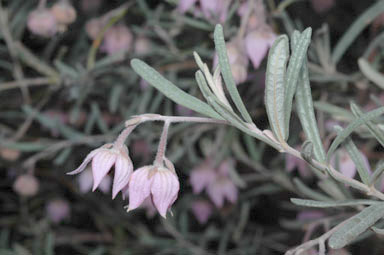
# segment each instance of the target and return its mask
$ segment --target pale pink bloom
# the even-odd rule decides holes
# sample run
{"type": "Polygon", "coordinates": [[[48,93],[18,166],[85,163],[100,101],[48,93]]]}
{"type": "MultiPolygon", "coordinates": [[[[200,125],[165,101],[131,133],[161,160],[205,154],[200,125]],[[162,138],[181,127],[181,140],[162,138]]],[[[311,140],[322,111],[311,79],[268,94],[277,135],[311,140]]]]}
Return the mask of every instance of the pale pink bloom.
{"type": "Polygon", "coordinates": [[[133,40],[133,36],[131,32],[127,26],[123,25],[116,25],[112,27],[105,33],[102,47],[102,50],[108,54],[113,54],[119,52],[126,52],[130,50],[132,46],[133,40]]]}
{"type": "Polygon", "coordinates": [[[130,176],[133,170],[133,165],[131,160],[129,157],[127,148],[124,144],[121,148],[116,148],[111,144],[107,144],[103,146],[90,152],[80,166],[75,170],[66,174],[72,175],[77,174],[83,172],[86,168],[87,164],[92,160],[93,185],[92,192],[99,186],[101,182],[109,172],[113,165],[115,166],[115,171],[113,183],[112,194],[112,198],[115,198],[119,191],[120,191],[128,184],[130,176]]]}
{"type": "Polygon", "coordinates": [[[44,8],[40,8],[31,12],[28,17],[27,24],[28,29],[34,34],[44,37],[48,37],[52,36],[56,33],[58,28],[57,26],[57,22],[54,16],[48,9],[44,8]]]}
{"type": "MultiPolygon", "coordinates": [[[[353,179],[356,174],[356,167],[354,163],[349,155],[345,149],[340,149],[337,151],[338,155],[338,162],[336,162],[336,154],[332,157],[330,162],[332,166],[333,166],[337,169],[344,175],[353,179]]],[[[361,157],[363,161],[363,163],[366,169],[370,172],[371,172],[371,170],[368,159],[367,158],[363,153],[360,153],[361,157]]]]}
{"type": "Polygon", "coordinates": [[[247,54],[251,61],[255,69],[256,69],[260,66],[261,62],[265,57],[267,53],[269,48],[271,47],[273,43],[276,38],[275,34],[270,27],[266,25],[250,32],[246,35],[245,40],[245,46],[247,54]]]}
{"type": "Polygon", "coordinates": [[[208,186],[206,190],[208,195],[217,208],[222,208],[224,204],[225,199],[232,203],[236,203],[238,196],[238,190],[230,178],[225,176],[221,176],[215,180],[212,184],[208,186]]]}
{"type": "Polygon", "coordinates": [[[24,174],[19,176],[18,176],[16,180],[13,184],[13,190],[17,193],[22,196],[29,197],[36,195],[38,191],[39,187],[39,182],[35,176],[28,174],[24,174]]]}
{"type": "Polygon", "coordinates": [[[179,181],[177,176],[173,169],[171,170],[162,166],[158,166],[148,165],[140,168],[134,171],[129,182],[129,202],[128,211],[134,210],[140,206],[146,198],[151,197],[154,205],[161,216],[165,218],[168,210],[177,198],[179,187],[179,181]]]}
{"type": "Polygon", "coordinates": [[[56,20],[59,25],[63,25],[65,26],[74,22],[76,19],[77,14],[75,8],[70,4],[68,0],[61,0],[57,2],[51,7],[51,11],[56,20]]]}
{"type": "MultiPolygon", "coordinates": [[[[92,189],[93,183],[92,171],[90,167],[87,167],[86,171],[81,172],[77,179],[79,185],[79,189],[82,194],[89,192],[92,189]]],[[[112,178],[108,175],[106,175],[102,180],[98,187],[98,189],[105,193],[105,194],[110,192],[110,190],[112,182],[112,178]]]]}
{"type": "Polygon", "coordinates": [[[70,205],[69,205],[68,201],[61,199],[55,199],[50,201],[49,201],[46,207],[46,212],[48,219],[55,223],[58,223],[62,221],[70,216],[70,205]]]}
{"type": "Polygon", "coordinates": [[[303,160],[292,155],[288,153],[286,153],[285,158],[285,169],[287,172],[291,172],[296,169],[297,169],[301,177],[306,178],[308,178],[312,176],[312,174],[307,163],[303,160]]]}
{"type": "Polygon", "coordinates": [[[321,13],[325,12],[334,6],[335,2],[335,0],[311,0],[312,4],[312,5],[314,9],[317,13],[321,13]]]}
{"type": "Polygon", "coordinates": [[[150,40],[145,37],[141,36],[135,40],[134,47],[134,52],[139,55],[144,55],[148,54],[151,50],[152,44],[150,40]]]}
{"type": "Polygon", "coordinates": [[[194,6],[197,1],[198,0],[180,0],[177,8],[180,13],[184,13],[194,6]]]}
{"type": "Polygon", "coordinates": [[[211,184],[215,179],[217,174],[213,166],[213,162],[210,160],[205,160],[205,161],[191,171],[190,176],[190,181],[194,195],[200,193],[211,184]]]}
{"type": "Polygon", "coordinates": [[[213,207],[211,203],[209,201],[205,200],[197,200],[192,202],[191,209],[195,217],[200,224],[205,224],[213,213],[213,207]]]}
{"type": "Polygon", "coordinates": [[[306,210],[299,212],[296,217],[298,219],[296,220],[305,221],[312,221],[318,219],[320,219],[326,216],[326,215],[323,211],[317,210],[306,210]]]}
{"type": "Polygon", "coordinates": [[[102,30],[103,26],[104,28],[105,23],[102,19],[98,18],[93,18],[86,22],[85,29],[87,34],[90,38],[94,40],[102,30]]]}
{"type": "Polygon", "coordinates": [[[178,8],[177,8],[180,13],[184,13],[189,10],[193,8],[195,9],[191,10],[196,13],[202,12],[205,17],[206,18],[213,21],[217,20],[221,22],[225,21],[227,17],[229,4],[228,0],[199,0],[200,6],[201,7],[197,7],[196,4],[197,0],[180,0],[179,3],[178,8]]]}

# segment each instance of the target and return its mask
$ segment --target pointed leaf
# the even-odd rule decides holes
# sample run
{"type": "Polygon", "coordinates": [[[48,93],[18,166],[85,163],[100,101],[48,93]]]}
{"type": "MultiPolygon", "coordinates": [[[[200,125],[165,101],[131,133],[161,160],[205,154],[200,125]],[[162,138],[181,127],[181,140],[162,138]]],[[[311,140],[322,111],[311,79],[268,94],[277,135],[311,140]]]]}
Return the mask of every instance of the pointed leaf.
{"type": "Polygon", "coordinates": [[[332,201],[323,201],[309,200],[305,199],[291,198],[291,202],[296,205],[308,207],[322,208],[335,207],[340,207],[349,206],[353,207],[357,205],[371,205],[381,203],[383,202],[377,202],[379,201],[361,199],[353,200],[332,201]]]}
{"type": "Polygon", "coordinates": [[[217,119],[222,119],[211,107],[197,98],[190,95],[179,88],[171,82],[163,77],[163,76],[151,67],[144,62],[138,59],[134,59],[131,61],[131,65],[135,72],[141,76],[145,80],[161,92],[166,96],[172,100],[177,103],[193,110],[204,115],[217,119]]]}
{"type": "Polygon", "coordinates": [[[219,64],[224,81],[230,95],[237,108],[246,122],[251,123],[253,122],[240,96],[235,83],[232,73],[227,54],[222,26],[219,24],[215,26],[214,37],[215,47],[219,60],[219,64]]]}
{"type": "Polygon", "coordinates": [[[366,167],[365,163],[363,160],[361,153],[357,148],[350,137],[348,137],[345,143],[345,147],[350,157],[354,163],[358,172],[359,175],[364,184],[368,185],[370,181],[370,175],[369,171],[366,167]]]}
{"type": "Polygon", "coordinates": [[[331,236],[328,243],[332,249],[339,249],[344,247],[350,243],[361,234],[374,224],[380,219],[384,216],[384,203],[380,203],[367,207],[359,213],[352,217],[346,222],[334,233],[331,236]]]}
{"type": "Polygon", "coordinates": [[[265,101],[268,118],[272,129],[275,135],[278,139],[282,141],[286,140],[285,121],[284,110],[285,84],[285,79],[286,65],[288,58],[289,54],[288,39],[286,35],[282,35],[276,39],[269,52],[266,76],[265,101]]]}

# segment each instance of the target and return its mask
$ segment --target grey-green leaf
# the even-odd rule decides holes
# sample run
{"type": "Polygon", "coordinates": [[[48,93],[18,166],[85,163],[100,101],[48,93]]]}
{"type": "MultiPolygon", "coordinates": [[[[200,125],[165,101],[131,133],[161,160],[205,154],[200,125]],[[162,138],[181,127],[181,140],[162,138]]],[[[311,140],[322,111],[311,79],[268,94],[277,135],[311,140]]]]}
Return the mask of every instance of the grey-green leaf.
{"type": "Polygon", "coordinates": [[[284,103],[285,107],[285,117],[286,137],[288,138],[290,118],[291,117],[292,103],[301,70],[302,66],[307,54],[307,50],[310,43],[312,30],[311,28],[306,28],[301,35],[298,31],[294,31],[294,32],[291,38],[291,46],[292,52],[287,69],[285,90],[285,99],[284,103]]]}
{"type": "Polygon", "coordinates": [[[276,137],[280,140],[286,140],[287,136],[286,135],[284,103],[285,93],[285,82],[286,64],[288,59],[289,53],[288,39],[286,35],[282,35],[277,38],[271,48],[269,52],[266,76],[265,101],[268,118],[272,129],[276,137]]]}
{"type": "Polygon", "coordinates": [[[313,146],[314,155],[317,160],[324,163],[326,157],[317,125],[316,117],[315,116],[310,85],[308,74],[308,70],[307,65],[305,60],[302,67],[300,78],[298,85],[296,89],[296,96],[295,94],[297,113],[303,129],[308,139],[312,142],[313,146]]]}
{"type": "Polygon", "coordinates": [[[333,201],[323,201],[309,200],[305,199],[291,198],[291,202],[296,205],[308,207],[322,208],[335,207],[353,206],[360,205],[371,205],[380,203],[382,203],[377,201],[371,200],[359,199],[355,200],[351,200],[333,201]]]}
{"type": "Polygon", "coordinates": [[[166,96],[172,100],[177,103],[193,110],[204,115],[217,119],[222,119],[222,117],[216,112],[207,104],[183,91],[171,82],[163,77],[163,76],[151,67],[144,62],[138,59],[134,59],[131,61],[131,65],[135,72],[141,76],[145,80],[161,92],[166,96]]]}
{"type": "Polygon", "coordinates": [[[329,149],[327,155],[327,159],[328,161],[337,148],[353,131],[361,125],[366,123],[366,122],[371,120],[383,114],[384,112],[384,107],[381,107],[376,109],[362,115],[361,116],[361,117],[354,120],[342,131],[340,132],[334,140],[329,149]]]}
{"type": "Polygon", "coordinates": [[[363,210],[359,213],[352,217],[346,222],[334,233],[331,236],[328,243],[332,249],[339,249],[344,247],[350,243],[361,234],[374,224],[380,219],[384,216],[384,202],[379,204],[371,205],[363,210]]]}
{"type": "Polygon", "coordinates": [[[354,163],[358,172],[359,175],[364,184],[368,185],[370,181],[370,175],[369,171],[366,167],[361,154],[360,152],[355,145],[350,137],[348,137],[347,139],[346,137],[345,147],[350,157],[354,163]]]}
{"type": "Polygon", "coordinates": [[[222,26],[219,24],[215,26],[214,37],[215,48],[218,56],[220,69],[226,86],[229,93],[231,97],[237,108],[246,122],[251,123],[253,122],[240,96],[235,83],[232,73],[227,54],[222,26]]]}
{"type": "Polygon", "coordinates": [[[375,84],[382,89],[384,89],[384,76],[372,67],[365,59],[361,58],[358,60],[358,64],[361,71],[367,78],[375,84]]]}

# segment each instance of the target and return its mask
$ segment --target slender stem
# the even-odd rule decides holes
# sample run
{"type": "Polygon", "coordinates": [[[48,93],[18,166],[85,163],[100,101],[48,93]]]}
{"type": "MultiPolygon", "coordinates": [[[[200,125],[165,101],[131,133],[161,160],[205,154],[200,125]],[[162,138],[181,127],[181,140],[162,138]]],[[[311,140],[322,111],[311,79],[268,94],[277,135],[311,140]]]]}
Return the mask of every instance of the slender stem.
{"type": "Polygon", "coordinates": [[[129,135],[137,126],[138,125],[131,125],[124,129],[117,138],[115,142],[114,143],[114,147],[118,149],[122,147],[124,145],[125,141],[129,135]]]}
{"type": "Polygon", "coordinates": [[[230,125],[229,121],[223,120],[219,120],[210,118],[200,117],[175,116],[166,116],[155,114],[143,114],[141,115],[135,116],[131,119],[126,122],[126,126],[129,126],[132,120],[136,123],[139,124],[149,121],[167,121],[171,123],[184,122],[208,123],[219,124],[223,124],[230,125]]]}
{"type": "Polygon", "coordinates": [[[170,122],[169,121],[165,121],[162,133],[159,144],[158,149],[155,160],[154,165],[159,166],[163,165],[163,160],[166,148],[167,142],[168,131],[170,124],[170,122]]]}

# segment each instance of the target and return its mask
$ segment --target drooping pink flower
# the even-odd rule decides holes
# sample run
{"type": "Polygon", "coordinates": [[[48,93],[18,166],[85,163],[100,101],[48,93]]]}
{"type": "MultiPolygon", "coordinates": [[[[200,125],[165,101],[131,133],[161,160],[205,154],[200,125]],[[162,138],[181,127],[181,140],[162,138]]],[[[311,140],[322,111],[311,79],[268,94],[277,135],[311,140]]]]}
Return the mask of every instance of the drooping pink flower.
{"type": "Polygon", "coordinates": [[[112,27],[105,33],[104,38],[103,44],[101,48],[102,50],[108,54],[113,54],[119,52],[126,52],[130,50],[132,46],[133,41],[133,37],[131,32],[127,26],[123,25],[116,25],[112,27]]]}
{"type": "Polygon", "coordinates": [[[265,57],[267,53],[269,48],[271,47],[273,43],[276,38],[275,34],[269,26],[265,25],[248,33],[245,38],[245,46],[247,54],[256,70],[259,67],[261,62],[265,57]]]}
{"type": "Polygon", "coordinates": [[[34,34],[44,37],[48,37],[52,36],[56,33],[58,29],[57,22],[54,16],[48,9],[44,8],[40,8],[31,12],[28,17],[27,24],[28,29],[34,34]]]}
{"type": "Polygon", "coordinates": [[[327,11],[333,7],[335,3],[335,0],[311,0],[312,5],[314,9],[317,13],[323,13],[327,11]]]}
{"type": "Polygon", "coordinates": [[[154,205],[161,216],[165,218],[168,210],[177,198],[179,187],[179,181],[177,175],[173,170],[160,166],[149,165],[140,168],[134,171],[129,182],[129,200],[128,211],[134,210],[140,206],[146,198],[151,197],[154,205]]]}
{"type": "Polygon", "coordinates": [[[210,198],[217,208],[222,208],[224,204],[225,199],[232,203],[236,203],[238,195],[238,190],[237,188],[232,181],[232,180],[225,176],[221,176],[215,180],[212,184],[207,187],[207,193],[210,198]]]}
{"type": "MultiPolygon", "coordinates": [[[[332,157],[330,161],[331,165],[340,170],[341,173],[346,176],[352,178],[356,175],[356,167],[353,161],[345,149],[340,149],[337,151],[338,159],[338,163],[336,160],[336,154],[332,157]]],[[[367,158],[362,152],[361,154],[361,158],[366,169],[370,172],[371,172],[371,170],[368,159],[367,158]]]]}
{"type": "Polygon", "coordinates": [[[94,40],[102,30],[105,24],[104,20],[99,18],[94,18],[89,20],[88,20],[85,26],[85,29],[88,36],[89,37],[94,40]]]}
{"type": "MultiPolygon", "coordinates": [[[[263,1],[254,1],[254,6],[253,11],[250,15],[248,21],[247,27],[247,31],[251,31],[257,29],[262,26],[266,25],[266,14],[265,7],[263,1]]],[[[249,10],[249,2],[247,1],[240,5],[240,6],[237,11],[237,13],[240,18],[244,18],[249,10]]]]}
{"type": "Polygon", "coordinates": [[[213,213],[213,209],[212,205],[209,201],[200,199],[202,200],[196,200],[192,202],[191,209],[195,217],[200,224],[205,224],[213,213]]]}
{"type": "Polygon", "coordinates": [[[287,172],[291,172],[296,169],[297,169],[301,177],[306,178],[308,178],[312,176],[312,174],[307,163],[305,161],[290,154],[286,153],[285,158],[285,169],[287,172]]]}
{"type": "Polygon", "coordinates": [[[46,212],[48,219],[49,219],[54,223],[59,223],[70,216],[70,206],[68,202],[68,201],[61,199],[55,199],[50,201],[49,201],[46,207],[46,212]]]}
{"type": "Polygon", "coordinates": [[[112,192],[112,198],[115,198],[119,191],[120,191],[128,184],[130,176],[133,170],[133,165],[131,160],[129,157],[127,148],[124,144],[121,148],[116,148],[111,144],[107,144],[103,146],[90,152],[80,166],[75,170],[66,174],[72,175],[77,174],[83,172],[86,168],[87,164],[92,160],[93,185],[92,192],[99,186],[101,182],[109,172],[113,165],[115,166],[113,185],[112,192]]]}
{"type": "Polygon", "coordinates": [[[75,8],[72,6],[68,0],[61,0],[57,2],[51,7],[51,12],[55,18],[60,27],[61,26],[62,26],[62,30],[67,28],[66,27],[66,26],[72,23],[76,20],[77,14],[75,8]]]}
{"type": "Polygon", "coordinates": [[[202,13],[206,19],[213,21],[216,21],[223,22],[226,20],[228,12],[229,2],[228,0],[199,0],[200,6],[196,6],[197,0],[180,0],[177,9],[180,13],[184,13],[189,10],[193,8],[195,9],[191,10],[196,13],[202,13]]]}
{"type": "Polygon", "coordinates": [[[190,181],[194,195],[200,193],[206,188],[214,181],[216,177],[216,173],[212,161],[208,159],[191,171],[190,176],[190,181]]]}
{"type": "MultiPolygon", "coordinates": [[[[79,174],[78,178],[77,179],[79,185],[79,189],[82,194],[89,192],[92,188],[93,184],[92,171],[90,167],[87,167],[87,169],[79,174]]],[[[110,192],[110,190],[112,182],[112,178],[108,175],[106,175],[102,180],[98,187],[99,190],[106,194],[106,193],[110,192]]]]}

